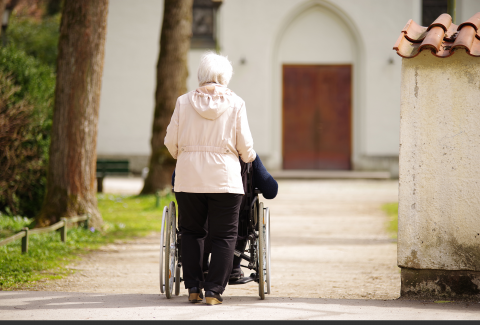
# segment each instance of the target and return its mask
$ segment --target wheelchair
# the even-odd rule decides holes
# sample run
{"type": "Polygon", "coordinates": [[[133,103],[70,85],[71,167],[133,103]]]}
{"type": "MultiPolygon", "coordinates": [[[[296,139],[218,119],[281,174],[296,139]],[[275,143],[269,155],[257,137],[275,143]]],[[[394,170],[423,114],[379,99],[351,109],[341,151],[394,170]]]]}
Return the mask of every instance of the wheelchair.
{"type": "MultiPolygon", "coordinates": [[[[268,207],[264,207],[258,196],[261,192],[253,187],[253,173],[251,163],[247,164],[246,180],[247,190],[242,204],[244,213],[240,213],[238,236],[243,244],[236,246],[234,254],[249,264],[240,266],[253,270],[251,275],[229,284],[234,285],[243,284],[255,281],[259,286],[259,295],[261,300],[265,300],[265,295],[271,293],[270,260],[271,252],[270,237],[270,212],[268,207]]],[[[160,292],[165,294],[167,299],[172,298],[173,292],[177,297],[180,293],[180,284],[183,280],[181,276],[182,265],[181,246],[181,236],[178,227],[175,202],[171,201],[169,205],[164,207],[162,217],[162,222],[160,238],[160,292]]]]}

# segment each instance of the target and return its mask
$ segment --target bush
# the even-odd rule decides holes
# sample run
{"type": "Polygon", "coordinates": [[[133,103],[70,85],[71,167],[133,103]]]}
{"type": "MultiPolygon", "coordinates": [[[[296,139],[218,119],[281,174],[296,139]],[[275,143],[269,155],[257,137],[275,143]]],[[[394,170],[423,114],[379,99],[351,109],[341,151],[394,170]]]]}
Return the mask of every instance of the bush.
{"type": "Polygon", "coordinates": [[[25,217],[17,216],[3,216],[0,212],[0,240],[11,236],[21,231],[24,227],[28,227],[32,223],[33,219],[29,219],[25,217]]]}
{"type": "Polygon", "coordinates": [[[43,64],[19,50],[12,47],[0,48],[0,210],[10,214],[20,215],[32,217],[39,211],[44,197],[46,186],[46,175],[52,118],[55,86],[55,75],[52,68],[43,64]]]}
{"type": "Polygon", "coordinates": [[[36,58],[41,62],[50,66],[55,69],[56,65],[56,60],[58,52],[59,27],[61,14],[57,14],[54,16],[49,16],[39,20],[29,17],[17,17],[13,15],[7,31],[8,44],[19,49],[36,58]]]}

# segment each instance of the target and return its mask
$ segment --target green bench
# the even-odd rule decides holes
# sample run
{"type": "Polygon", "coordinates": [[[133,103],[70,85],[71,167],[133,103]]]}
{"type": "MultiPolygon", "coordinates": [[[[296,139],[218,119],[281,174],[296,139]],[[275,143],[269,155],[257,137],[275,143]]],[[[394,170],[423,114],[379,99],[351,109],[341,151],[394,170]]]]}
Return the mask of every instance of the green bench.
{"type": "Polygon", "coordinates": [[[119,160],[101,159],[97,159],[96,175],[97,181],[97,191],[102,194],[103,190],[103,180],[105,176],[127,176],[130,174],[129,167],[129,160],[119,160]]]}

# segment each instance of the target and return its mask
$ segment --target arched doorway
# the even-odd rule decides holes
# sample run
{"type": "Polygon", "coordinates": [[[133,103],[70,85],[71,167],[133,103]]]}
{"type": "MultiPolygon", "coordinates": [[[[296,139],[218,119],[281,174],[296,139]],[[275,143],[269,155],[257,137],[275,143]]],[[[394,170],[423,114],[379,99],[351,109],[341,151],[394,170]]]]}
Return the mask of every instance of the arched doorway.
{"type": "Polygon", "coordinates": [[[274,56],[274,107],[277,107],[274,118],[278,127],[275,133],[277,152],[276,160],[279,167],[286,169],[350,169],[361,141],[359,135],[359,94],[355,93],[358,80],[361,52],[358,39],[353,36],[351,23],[346,22],[344,15],[330,6],[321,1],[314,3],[307,3],[289,18],[280,32],[277,41],[274,56]]]}

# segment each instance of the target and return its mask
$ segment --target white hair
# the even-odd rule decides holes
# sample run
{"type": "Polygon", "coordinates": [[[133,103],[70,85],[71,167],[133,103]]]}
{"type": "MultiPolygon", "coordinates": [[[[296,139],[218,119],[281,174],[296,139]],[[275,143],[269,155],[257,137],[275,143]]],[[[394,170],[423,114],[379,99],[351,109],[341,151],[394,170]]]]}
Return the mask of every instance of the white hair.
{"type": "Polygon", "coordinates": [[[233,73],[233,68],[231,63],[226,56],[219,55],[210,51],[203,54],[200,61],[200,65],[198,71],[198,80],[200,87],[208,83],[217,83],[221,84],[225,86],[229,83],[233,73]]]}

